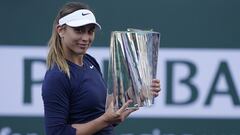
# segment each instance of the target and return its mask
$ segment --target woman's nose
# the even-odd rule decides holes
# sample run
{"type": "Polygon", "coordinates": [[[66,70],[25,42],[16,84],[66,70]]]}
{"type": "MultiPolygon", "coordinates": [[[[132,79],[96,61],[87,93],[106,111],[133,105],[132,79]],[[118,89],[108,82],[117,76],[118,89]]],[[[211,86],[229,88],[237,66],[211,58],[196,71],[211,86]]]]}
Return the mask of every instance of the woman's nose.
{"type": "Polygon", "coordinates": [[[90,35],[86,32],[83,32],[81,35],[81,39],[85,41],[89,40],[90,39],[90,35]]]}

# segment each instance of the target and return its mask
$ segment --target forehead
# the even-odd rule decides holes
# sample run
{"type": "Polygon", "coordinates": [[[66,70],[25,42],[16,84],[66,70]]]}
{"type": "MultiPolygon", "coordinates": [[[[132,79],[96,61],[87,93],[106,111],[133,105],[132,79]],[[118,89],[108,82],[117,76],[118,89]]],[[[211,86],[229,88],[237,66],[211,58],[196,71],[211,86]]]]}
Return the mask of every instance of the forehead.
{"type": "Polygon", "coordinates": [[[70,28],[77,29],[95,29],[96,27],[96,25],[94,24],[87,24],[87,25],[76,27],[72,27],[70,28]]]}

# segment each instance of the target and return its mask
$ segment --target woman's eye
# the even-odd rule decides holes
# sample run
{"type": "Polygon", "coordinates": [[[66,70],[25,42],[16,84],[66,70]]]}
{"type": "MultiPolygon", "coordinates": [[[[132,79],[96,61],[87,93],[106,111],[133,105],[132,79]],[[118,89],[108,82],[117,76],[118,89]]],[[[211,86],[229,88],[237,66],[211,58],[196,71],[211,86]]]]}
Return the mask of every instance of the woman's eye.
{"type": "Polygon", "coordinates": [[[85,32],[89,34],[93,34],[95,31],[95,27],[91,28],[87,29],[89,28],[81,27],[75,27],[77,28],[73,28],[75,32],[80,34],[85,33],[85,32]]]}
{"type": "Polygon", "coordinates": [[[89,33],[91,33],[91,34],[95,32],[95,27],[90,29],[89,28],[89,33]]]}
{"type": "Polygon", "coordinates": [[[90,35],[91,34],[94,33],[94,30],[89,30],[90,35]]]}
{"type": "Polygon", "coordinates": [[[75,29],[76,32],[81,33],[84,31],[81,29],[75,29]]]}
{"type": "Polygon", "coordinates": [[[74,28],[73,28],[75,32],[80,33],[81,33],[85,30],[81,27],[76,27],[74,28]]]}

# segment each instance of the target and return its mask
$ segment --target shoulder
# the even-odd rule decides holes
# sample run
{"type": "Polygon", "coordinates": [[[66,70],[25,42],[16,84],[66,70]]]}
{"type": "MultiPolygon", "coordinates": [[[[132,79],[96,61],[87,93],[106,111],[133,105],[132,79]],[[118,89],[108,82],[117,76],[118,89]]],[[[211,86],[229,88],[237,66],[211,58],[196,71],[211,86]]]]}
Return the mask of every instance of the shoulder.
{"type": "Polygon", "coordinates": [[[45,75],[42,86],[43,93],[45,91],[52,90],[50,91],[59,90],[64,90],[70,88],[70,85],[68,76],[64,73],[56,66],[52,67],[54,68],[48,70],[45,75]]]}
{"type": "Polygon", "coordinates": [[[91,62],[98,64],[98,63],[94,57],[89,54],[85,54],[84,57],[86,59],[91,62]]]}
{"type": "Polygon", "coordinates": [[[63,72],[55,65],[53,68],[47,70],[46,75],[45,73],[44,81],[47,80],[64,80],[68,78],[66,74],[63,72]]]}

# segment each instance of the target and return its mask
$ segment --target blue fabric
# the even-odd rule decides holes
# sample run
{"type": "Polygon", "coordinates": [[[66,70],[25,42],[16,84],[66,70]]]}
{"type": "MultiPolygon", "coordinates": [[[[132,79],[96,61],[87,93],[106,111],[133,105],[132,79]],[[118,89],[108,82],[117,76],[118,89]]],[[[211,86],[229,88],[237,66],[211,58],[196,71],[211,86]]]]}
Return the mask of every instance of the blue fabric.
{"type": "MultiPolygon", "coordinates": [[[[76,129],[71,127],[71,124],[76,123],[83,123],[88,122],[99,117],[105,112],[106,92],[106,87],[99,68],[98,64],[95,59],[88,55],[85,55],[84,60],[84,65],[81,67],[69,61],[68,60],[68,64],[70,69],[70,80],[67,75],[60,71],[57,65],[52,68],[46,72],[42,87],[42,97],[44,102],[45,124],[45,131],[47,135],[76,135],[76,129]]],[[[96,133],[96,135],[113,135],[113,127],[109,126],[96,133]]]]}

